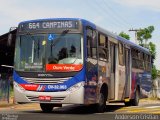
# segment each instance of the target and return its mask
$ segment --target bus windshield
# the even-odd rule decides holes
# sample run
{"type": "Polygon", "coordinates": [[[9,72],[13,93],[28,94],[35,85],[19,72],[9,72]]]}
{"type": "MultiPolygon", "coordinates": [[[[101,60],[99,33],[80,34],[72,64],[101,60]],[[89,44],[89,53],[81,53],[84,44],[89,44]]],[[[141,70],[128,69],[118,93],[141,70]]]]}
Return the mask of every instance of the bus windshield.
{"type": "Polygon", "coordinates": [[[34,35],[21,35],[17,37],[15,53],[15,70],[20,71],[46,71],[46,65],[66,64],[68,65],[81,64],[83,63],[81,47],[81,35],[79,34],[36,34],[34,35]]]}

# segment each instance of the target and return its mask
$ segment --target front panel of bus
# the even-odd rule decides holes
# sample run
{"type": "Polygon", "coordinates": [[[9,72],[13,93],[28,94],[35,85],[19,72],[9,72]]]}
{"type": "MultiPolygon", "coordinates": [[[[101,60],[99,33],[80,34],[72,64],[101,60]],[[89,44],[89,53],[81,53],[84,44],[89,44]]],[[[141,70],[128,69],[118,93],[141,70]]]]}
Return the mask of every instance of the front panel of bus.
{"type": "Polygon", "coordinates": [[[67,103],[84,104],[84,79],[85,81],[84,73],[85,71],[83,66],[84,62],[83,40],[81,22],[77,20],[59,20],[44,20],[23,22],[19,24],[17,35],[15,51],[15,60],[14,83],[14,90],[15,98],[16,102],[23,102],[60,103],[67,103]]]}

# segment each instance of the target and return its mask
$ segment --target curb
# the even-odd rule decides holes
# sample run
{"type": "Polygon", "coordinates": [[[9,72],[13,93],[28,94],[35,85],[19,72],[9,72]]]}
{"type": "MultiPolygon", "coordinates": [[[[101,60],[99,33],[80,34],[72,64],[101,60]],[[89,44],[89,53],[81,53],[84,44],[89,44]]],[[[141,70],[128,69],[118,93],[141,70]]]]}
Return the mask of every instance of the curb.
{"type": "Polygon", "coordinates": [[[0,101],[0,108],[4,107],[8,107],[13,106],[15,105],[14,100],[13,98],[10,98],[9,102],[10,100],[9,104],[7,101],[0,101]]]}
{"type": "Polygon", "coordinates": [[[5,104],[0,104],[0,108],[5,107],[10,107],[16,105],[12,103],[7,103],[5,104]]]}

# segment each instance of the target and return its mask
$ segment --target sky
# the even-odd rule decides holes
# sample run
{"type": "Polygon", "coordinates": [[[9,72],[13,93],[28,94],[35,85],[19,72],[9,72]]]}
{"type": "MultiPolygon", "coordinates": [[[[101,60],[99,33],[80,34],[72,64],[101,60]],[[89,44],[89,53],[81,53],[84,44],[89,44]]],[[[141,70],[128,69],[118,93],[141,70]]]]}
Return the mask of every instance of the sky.
{"type": "Polygon", "coordinates": [[[135,32],[130,32],[127,30],[132,29],[142,29],[149,26],[154,25],[155,29],[152,35],[152,39],[148,40],[156,44],[157,53],[155,63],[156,67],[160,70],[160,53],[160,46],[159,48],[160,42],[160,0],[0,0],[0,35],[8,32],[11,27],[17,27],[19,22],[29,20],[47,18],[68,18],[66,17],[73,18],[82,18],[90,21],[101,27],[110,31],[114,33],[118,34],[122,31],[130,35],[132,42],[135,42],[135,32]]]}

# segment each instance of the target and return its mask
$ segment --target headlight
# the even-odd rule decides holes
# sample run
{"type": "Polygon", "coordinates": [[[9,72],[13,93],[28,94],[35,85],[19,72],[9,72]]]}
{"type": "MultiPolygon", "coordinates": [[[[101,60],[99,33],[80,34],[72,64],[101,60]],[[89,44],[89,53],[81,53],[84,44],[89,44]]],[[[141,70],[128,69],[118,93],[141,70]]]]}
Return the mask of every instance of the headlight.
{"type": "Polygon", "coordinates": [[[22,86],[15,82],[14,83],[14,87],[20,91],[25,92],[25,90],[22,86]]]}
{"type": "Polygon", "coordinates": [[[76,84],[68,89],[66,90],[69,92],[73,92],[79,89],[81,89],[79,88],[84,86],[84,82],[79,82],[81,83],[76,84]]]}

